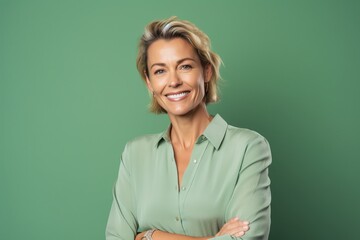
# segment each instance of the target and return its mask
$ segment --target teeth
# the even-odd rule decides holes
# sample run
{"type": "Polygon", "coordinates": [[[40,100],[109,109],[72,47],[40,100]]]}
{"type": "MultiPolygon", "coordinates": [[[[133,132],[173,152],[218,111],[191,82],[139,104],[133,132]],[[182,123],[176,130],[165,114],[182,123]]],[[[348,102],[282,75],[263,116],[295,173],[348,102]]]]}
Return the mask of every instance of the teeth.
{"type": "Polygon", "coordinates": [[[173,99],[177,99],[182,97],[188,94],[188,92],[183,92],[181,93],[175,94],[167,95],[167,98],[173,99]]]}

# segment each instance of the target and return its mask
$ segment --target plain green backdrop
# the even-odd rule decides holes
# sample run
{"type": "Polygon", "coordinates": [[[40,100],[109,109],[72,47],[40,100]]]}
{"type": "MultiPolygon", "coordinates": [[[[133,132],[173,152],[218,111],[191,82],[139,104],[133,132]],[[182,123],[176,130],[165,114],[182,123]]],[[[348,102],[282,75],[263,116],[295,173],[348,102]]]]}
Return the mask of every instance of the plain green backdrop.
{"type": "Polygon", "coordinates": [[[272,147],[273,161],[270,170],[272,182],[272,217],[271,240],[335,239],[352,240],[359,236],[360,212],[359,142],[360,104],[360,1],[299,1],[194,1],[15,1],[0,0],[0,240],[58,240],[81,239],[91,240],[104,239],[104,231],[112,198],[111,192],[117,173],[120,155],[126,142],[135,136],[162,131],[169,124],[165,115],[156,116],[147,111],[148,93],[135,68],[136,46],[144,27],[149,21],[175,15],[193,22],[211,37],[214,50],[223,58],[221,93],[221,102],[209,107],[211,114],[219,113],[232,125],[256,130],[268,139],[272,147]]]}

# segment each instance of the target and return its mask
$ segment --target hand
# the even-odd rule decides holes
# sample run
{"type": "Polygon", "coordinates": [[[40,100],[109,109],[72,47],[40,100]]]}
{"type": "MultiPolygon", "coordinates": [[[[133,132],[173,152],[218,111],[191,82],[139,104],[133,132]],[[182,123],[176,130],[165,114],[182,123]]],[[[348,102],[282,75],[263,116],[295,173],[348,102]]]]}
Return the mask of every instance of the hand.
{"type": "Polygon", "coordinates": [[[138,233],[135,238],[135,240],[141,240],[143,236],[144,236],[146,231],[140,233],[138,233]]]}
{"type": "Polygon", "coordinates": [[[249,222],[245,221],[240,221],[237,217],[231,219],[223,225],[223,226],[220,230],[215,236],[230,235],[234,237],[240,237],[244,235],[247,230],[248,232],[249,228],[249,222]]]}

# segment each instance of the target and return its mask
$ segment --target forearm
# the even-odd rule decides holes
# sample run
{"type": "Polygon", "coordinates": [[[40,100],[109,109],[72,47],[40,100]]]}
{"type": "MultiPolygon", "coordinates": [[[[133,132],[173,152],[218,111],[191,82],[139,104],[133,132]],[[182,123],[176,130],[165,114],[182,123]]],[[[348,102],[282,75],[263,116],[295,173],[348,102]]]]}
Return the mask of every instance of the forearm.
{"type": "Polygon", "coordinates": [[[210,238],[212,237],[194,237],[182,235],[169,233],[161,231],[155,231],[153,235],[153,239],[156,240],[206,240],[210,238]]]}
{"type": "MultiPolygon", "coordinates": [[[[170,233],[158,230],[156,230],[153,234],[152,236],[153,240],[207,240],[213,237],[210,236],[208,237],[194,237],[177,234],[170,233]]],[[[140,239],[144,236],[145,232],[138,234],[135,239],[136,240],[142,240],[140,239]]]]}

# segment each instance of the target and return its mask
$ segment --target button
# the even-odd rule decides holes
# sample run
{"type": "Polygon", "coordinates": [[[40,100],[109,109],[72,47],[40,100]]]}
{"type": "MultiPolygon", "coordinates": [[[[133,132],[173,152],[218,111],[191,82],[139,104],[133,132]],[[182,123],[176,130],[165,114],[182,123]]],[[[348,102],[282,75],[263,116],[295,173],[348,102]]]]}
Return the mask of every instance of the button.
{"type": "Polygon", "coordinates": [[[175,220],[178,221],[181,219],[177,216],[176,218],[175,216],[175,220]]]}
{"type": "Polygon", "coordinates": [[[186,189],[186,187],[183,186],[182,189],[184,192],[186,189]]]}
{"type": "Polygon", "coordinates": [[[196,165],[197,161],[195,158],[193,161],[196,165]]]}

